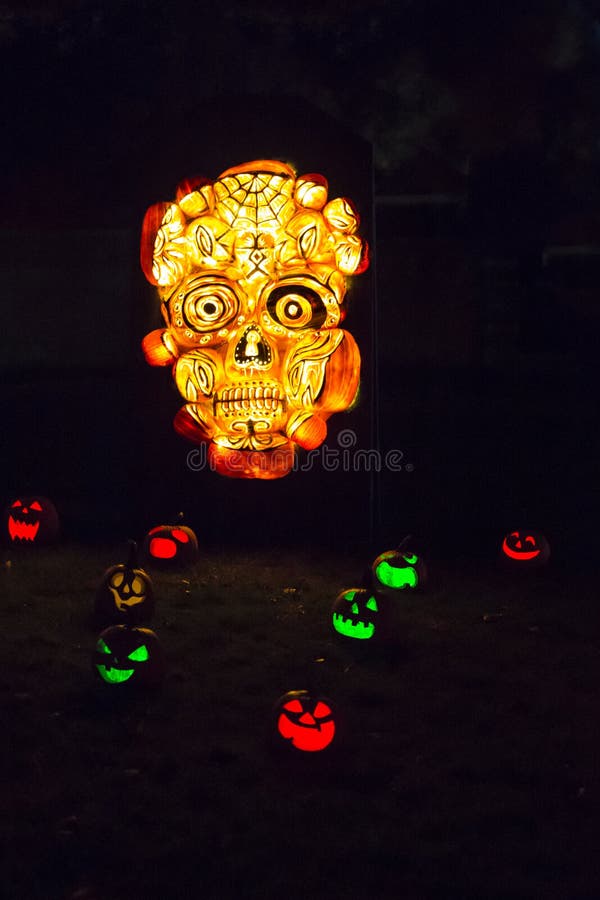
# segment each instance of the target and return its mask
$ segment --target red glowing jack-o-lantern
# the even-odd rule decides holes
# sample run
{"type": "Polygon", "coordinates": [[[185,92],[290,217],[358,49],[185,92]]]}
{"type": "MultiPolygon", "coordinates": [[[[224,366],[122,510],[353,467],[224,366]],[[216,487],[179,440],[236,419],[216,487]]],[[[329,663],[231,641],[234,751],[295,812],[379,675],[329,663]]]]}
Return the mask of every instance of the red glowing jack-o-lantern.
{"type": "Polygon", "coordinates": [[[144,556],[149,562],[158,567],[180,567],[192,564],[198,558],[198,543],[196,535],[192,529],[179,521],[173,525],[163,525],[153,528],[147,533],[144,543],[144,556]]]}
{"type": "Polygon", "coordinates": [[[52,543],[58,538],[59,530],[59,521],[57,511],[53,504],[48,498],[41,496],[30,496],[32,497],[17,498],[10,504],[6,512],[6,523],[8,539],[12,545],[36,545],[52,543]]]}
{"type": "Polygon", "coordinates": [[[504,537],[502,544],[502,558],[505,563],[523,568],[537,568],[546,564],[550,556],[550,549],[548,541],[543,534],[530,530],[515,530],[504,537]]]}
{"type": "Polygon", "coordinates": [[[330,701],[323,697],[314,695],[305,690],[289,691],[279,699],[275,707],[276,736],[278,745],[304,752],[320,752],[330,747],[336,735],[336,717],[330,701]]]}

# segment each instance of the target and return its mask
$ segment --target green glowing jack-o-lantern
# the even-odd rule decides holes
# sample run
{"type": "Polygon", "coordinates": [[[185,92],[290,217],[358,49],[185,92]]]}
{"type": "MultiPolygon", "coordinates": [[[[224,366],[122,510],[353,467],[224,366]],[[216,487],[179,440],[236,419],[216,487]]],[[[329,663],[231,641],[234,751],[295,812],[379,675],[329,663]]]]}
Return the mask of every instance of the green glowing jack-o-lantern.
{"type": "Polygon", "coordinates": [[[11,502],[5,513],[6,533],[10,544],[16,546],[37,546],[55,542],[59,535],[59,518],[54,504],[45,496],[34,496],[18,498],[11,502]]]}
{"type": "Polygon", "coordinates": [[[362,641],[381,641],[388,637],[389,623],[388,611],[389,607],[387,599],[382,596],[376,596],[374,592],[366,588],[350,588],[340,592],[334,602],[332,609],[332,622],[334,630],[339,634],[345,637],[362,641]]]}
{"type": "Polygon", "coordinates": [[[138,624],[151,619],[154,609],[154,598],[151,577],[137,565],[137,545],[131,540],[128,561],[111,567],[105,572],[96,592],[94,611],[96,619],[101,624],[118,623],[138,624]]]}
{"type": "Polygon", "coordinates": [[[550,555],[550,546],[544,535],[537,531],[522,529],[508,533],[503,540],[501,550],[503,562],[512,568],[525,569],[530,569],[542,567],[548,562],[550,555]]]}
{"type": "Polygon", "coordinates": [[[279,699],[274,707],[276,744],[280,748],[290,748],[297,751],[312,753],[324,751],[330,747],[336,736],[337,728],[336,720],[337,716],[329,700],[306,690],[289,691],[279,699]]]}
{"type": "Polygon", "coordinates": [[[405,591],[409,592],[425,588],[427,576],[427,570],[423,559],[412,550],[407,548],[407,538],[399,547],[393,550],[385,551],[376,558],[371,567],[373,584],[376,591],[387,596],[397,596],[399,592],[405,591]]]}
{"type": "Polygon", "coordinates": [[[163,525],[152,528],[145,537],[143,553],[144,559],[157,568],[182,568],[195,562],[198,556],[198,540],[193,530],[189,527],[182,524],[183,514],[180,513],[176,525],[163,525]]]}
{"type": "Polygon", "coordinates": [[[155,632],[147,628],[124,625],[113,625],[101,632],[98,638],[93,657],[94,670],[103,683],[110,685],[155,686],[162,682],[165,672],[165,662],[161,645],[155,632]]]}

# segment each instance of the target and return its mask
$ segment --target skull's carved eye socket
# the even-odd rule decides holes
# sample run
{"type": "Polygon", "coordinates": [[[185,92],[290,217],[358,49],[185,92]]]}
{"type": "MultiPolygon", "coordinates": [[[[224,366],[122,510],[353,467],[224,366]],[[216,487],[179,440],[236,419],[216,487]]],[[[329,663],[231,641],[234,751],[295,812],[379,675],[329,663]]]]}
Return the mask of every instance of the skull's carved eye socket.
{"type": "Polygon", "coordinates": [[[211,282],[209,283],[197,283],[188,291],[183,302],[183,317],[187,326],[196,331],[209,332],[221,328],[237,314],[239,304],[237,296],[229,285],[211,282]]]}
{"type": "Polygon", "coordinates": [[[321,326],[325,320],[327,312],[323,301],[316,291],[304,285],[282,285],[272,291],[267,302],[267,309],[271,317],[283,327],[293,329],[299,329],[308,327],[317,328],[321,326]]]}

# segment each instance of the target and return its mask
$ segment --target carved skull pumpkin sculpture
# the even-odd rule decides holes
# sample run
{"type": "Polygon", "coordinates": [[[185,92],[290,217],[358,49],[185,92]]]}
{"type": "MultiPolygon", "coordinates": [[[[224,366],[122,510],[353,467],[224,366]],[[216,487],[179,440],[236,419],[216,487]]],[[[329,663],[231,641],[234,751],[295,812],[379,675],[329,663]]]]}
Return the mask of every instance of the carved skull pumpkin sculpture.
{"type": "Polygon", "coordinates": [[[57,511],[53,504],[48,498],[41,496],[33,496],[14,500],[10,505],[6,513],[7,530],[9,542],[14,545],[29,546],[52,543],[58,538],[59,528],[59,521],[57,511]]]}
{"type": "Polygon", "coordinates": [[[272,160],[257,160],[226,170],[214,183],[198,177],[180,183],[175,202],[156,204],[147,211],[142,231],[141,264],[147,279],[158,287],[166,328],[150,332],[143,341],[144,356],[151,365],[172,365],[175,383],[186,402],[174,419],[175,430],[195,443],[208,442],[210,466],[222,474],[234,477],[278,478],[286,474],[293,464],[295,446],[313,450],[325,440],[327,417],[350,406],[358,393],[361,356],[353,337],[340,327],[345,314],[346,277],[364,271],[368,265],[367,245],[358,236],[359,217],[352,203],[343,197],[328,201],[328,184],[321,174],[298,176],[288,164],[272,160]]]}

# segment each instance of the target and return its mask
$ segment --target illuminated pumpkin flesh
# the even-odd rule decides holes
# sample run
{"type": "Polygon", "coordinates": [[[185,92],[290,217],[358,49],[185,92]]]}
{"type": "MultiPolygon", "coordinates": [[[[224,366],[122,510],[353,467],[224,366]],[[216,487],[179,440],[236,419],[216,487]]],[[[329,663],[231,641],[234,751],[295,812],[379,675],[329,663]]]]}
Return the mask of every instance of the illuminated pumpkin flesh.
{"type": "Polygon", "coordinates": [[[106,684],[156,685],[162,681],[164,674],[164,659],[161,646],[155,633],[149,629],[122,625],[114,625],[104,630],[98,637],[93,662],[95,671],[99,678],[106,684]]]}
{"type": "Polygon", "coordinates": [[[6,513],[7,531],[9,542],[15,545],[37,545],[52,542],[58,538],[59,525],[58,514],[53,504],[48,498],[41,496],[13,500],[6,513]]]}
{"type": "Polygon", "coordinates": [[[361,355],[352,336],[340,327],[345,313],[346,277],[364,271],[368,264],[367,246],[357,234],[360,219],[350,200],[341,197],[327,202],[327,182],[320,174],[298,176],[288,164],[272,160],[257,160],[225,171],[214,183],[202,178],[188,179],[179,186],[176,202],[157,204],[147,212],[142,232],[141,262],[147,278],[157,286],[166,327],[152,332],[142,341],[145,356],[150,365],[172,365],[176,386],[186,402],[175,418],[175,430],[191,441],[208,444],[211,466],[223,475],[247,478],[278,478],[292,469],[295,446],[313,450],[325,440],[328,416],[348,408],[358,394],[361,355]]]}
{"type": "Polygon", "coordinates": [[[323,698],[311,696],[308,691],[291,691],[281,697],[276,706],[276,727],[278,736],[286,746],[305,752],[319,752],[329,747],[334,739],[336,732],[336,727],[333,711],[329,702],[323,698]]]}
{"type": "Polygon", "coordinates": [[[550,549],[547,539],[539,532],[523,530],[518,530],[510,533],[505,536],[502,543],[502,553],[505,561],[516,564],[520,567],[534,568],[544,565],[548,561],[550,554],[550,549]]]}

